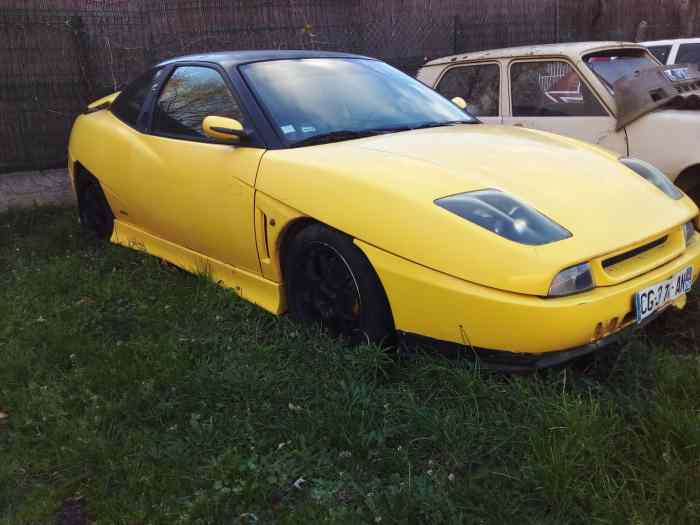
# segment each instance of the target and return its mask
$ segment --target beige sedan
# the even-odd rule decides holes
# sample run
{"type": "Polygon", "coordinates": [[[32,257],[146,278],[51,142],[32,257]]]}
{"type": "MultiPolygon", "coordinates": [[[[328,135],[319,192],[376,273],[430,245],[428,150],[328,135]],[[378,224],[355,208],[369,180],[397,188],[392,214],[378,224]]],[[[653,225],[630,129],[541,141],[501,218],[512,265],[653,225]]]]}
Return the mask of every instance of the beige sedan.
{"type": "Polygon", "coordinates": [[[700,74],[696,66],[664,66],[642,45],[620,42],[590,42],[532,46],[476,52],[440,58],[427,63],[418,72],[417,78],[450,99],[459,97],[466,101],[468,110],[484,121],[548,131],[598,144],[623,156],[642,159],[661,169],[698,203],[700,198],[700,74]]]}

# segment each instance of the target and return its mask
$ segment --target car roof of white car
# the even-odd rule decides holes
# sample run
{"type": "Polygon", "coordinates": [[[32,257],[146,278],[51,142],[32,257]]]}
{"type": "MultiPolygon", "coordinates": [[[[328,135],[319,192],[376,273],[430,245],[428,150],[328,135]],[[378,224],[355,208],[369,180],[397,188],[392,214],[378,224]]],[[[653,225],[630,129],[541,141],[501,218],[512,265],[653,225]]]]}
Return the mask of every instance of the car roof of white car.
{"type": "Polygon", "coordinates": [[[426,63],[425,66],[437,65],[454,62],[520,57],[526,56],[528,57],[560,55],[572,57],[578,57],[583,54],[603,49],[618,48],[645,48],[640,43],[617,41],[590,41],[586,42],[547,44],[526,46],[468,52],[439,58],[426,63]]]}
{"type": "Polygon", "coordinates": [[[700,37],[695,38],[689,38],[673,39],[650,41],[646,41],[642,43],[645,47],[646,46],[671,45],[675,43],[683,44],[686,43],[700,43],[700,37]]]}

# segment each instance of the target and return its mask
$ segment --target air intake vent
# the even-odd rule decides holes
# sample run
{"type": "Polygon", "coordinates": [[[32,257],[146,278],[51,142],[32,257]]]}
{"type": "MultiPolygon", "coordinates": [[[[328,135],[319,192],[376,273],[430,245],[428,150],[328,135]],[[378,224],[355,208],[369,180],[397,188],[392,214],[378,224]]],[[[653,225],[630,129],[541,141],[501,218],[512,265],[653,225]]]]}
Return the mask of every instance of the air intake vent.
{"type": "Polygon", "coordinates": [[[624,253],[619,254],[603,261],[602,265],[605,269],[642,254],[664,244],[667,240],[669,236],[664,236],[654,241],[624,253]]]}

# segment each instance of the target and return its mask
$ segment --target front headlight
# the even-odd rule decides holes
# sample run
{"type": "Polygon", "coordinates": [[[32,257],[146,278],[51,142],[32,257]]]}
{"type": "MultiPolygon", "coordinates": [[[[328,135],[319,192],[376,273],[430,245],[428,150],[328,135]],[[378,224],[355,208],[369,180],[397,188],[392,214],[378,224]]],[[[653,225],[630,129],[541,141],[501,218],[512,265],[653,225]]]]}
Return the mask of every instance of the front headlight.
{"type": "Polygon", "coordinates": [[[566,269],[560,272],[554,279],[551,284],[548,295],[551,297],[559,297],[582,292],[592,289],[594,286],[590,263],[584,263],[566,269]]]}
{"type": "Polygon", "coordinates": [[[693,221],[690,221],[683,225],[684,236],[686,244],[686,246],[690,245],[691,241],[695,234],[695,227],[693,221]]]}
{"type": "Polygon", "coordinates": [[[626,166],[634,171],[666,194],[666,195],[675,200],[679,200],[683,197],[683,193],[673,184],[663,172],[651,164],[642,160],[633,158],[621,158],[620,161],[626,166]]]}
{"type": "Polygon", "coordinates": [[[507,194],[495,189],[489,189],[459,194],[438,199],[434,202],[439,206],[455,214],[504,238],[526,245],[543,245],[571,237],[571,233],[528,205],[519,201],[507,194]]]}

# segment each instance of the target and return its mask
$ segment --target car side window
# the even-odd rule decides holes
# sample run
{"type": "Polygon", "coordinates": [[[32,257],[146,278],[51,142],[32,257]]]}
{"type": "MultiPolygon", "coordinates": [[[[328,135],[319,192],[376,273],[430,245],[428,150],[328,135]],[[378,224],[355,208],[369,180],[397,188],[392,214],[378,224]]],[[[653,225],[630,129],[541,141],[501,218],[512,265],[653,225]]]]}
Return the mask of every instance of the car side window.
{"type": "Polygon", "coordinates": [[[659,46],[651,46],[647,49],[663,64],[666,64],[671,50],[671,45],[661,45],[659,46]]]}
{"type": "Polygon", "coordinates": [[[239,106],[219,72],[211,68],[196,66],[182,66],[177,68],[168,80],[155,104],[152,131],[156,133],[186,138],[201,139],[206,138],[202,129],[202,122],[206,116],[218,116],[232,118],[242,122],[242,116],[239,106]]]}
{"type": "Polygon", "coordinates": [[[686,44],[681,44],[680,46],[675,60],[677,64],[691,63],[700,65],[700,43],[690,43],[686,44]]]}
{"type": "Polygon", "coordinates": [[[154,69],[142,75],[124,89],[116,99],[111,107],[111,112],[124,122],[135,128],[143,105],[150,91],[156,88],[159,77],[163,70],[161,69],[154,69]]]}
{"type": "Polygon", "coordinates": [[[605,110],[576,72],[568,63],[561,61],[540,61],[536,62],[522,62],[513,64],[510,71],[512,115],[516,117],[588,116],[608,116],[605,110]]]}
{"type": "Polygon", "coordinates": [[[477,116],[487,117],[499,115],[500,66],[496,64],[481,64],[455,67],[448,70],[438,84],[436,90],[447,98],[462,97],[468,104],[468,111],[477,116]]]}

